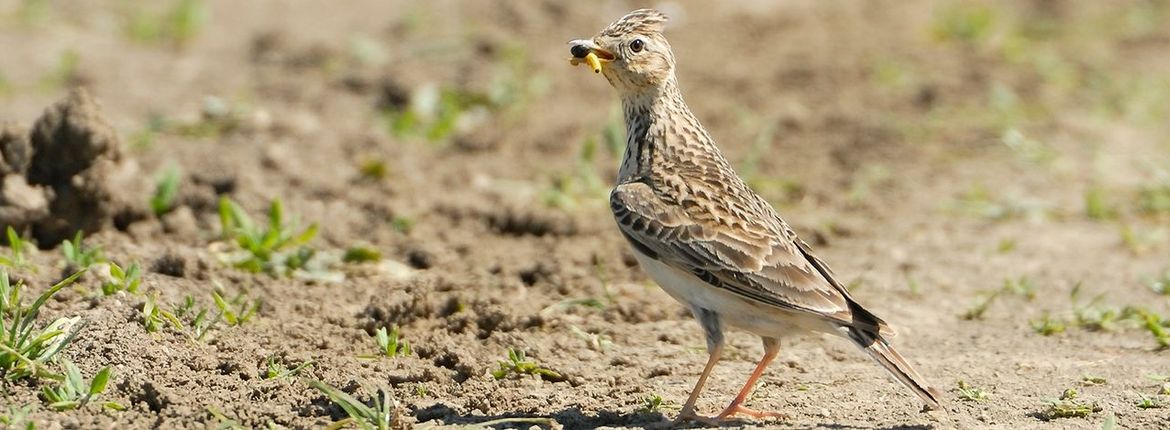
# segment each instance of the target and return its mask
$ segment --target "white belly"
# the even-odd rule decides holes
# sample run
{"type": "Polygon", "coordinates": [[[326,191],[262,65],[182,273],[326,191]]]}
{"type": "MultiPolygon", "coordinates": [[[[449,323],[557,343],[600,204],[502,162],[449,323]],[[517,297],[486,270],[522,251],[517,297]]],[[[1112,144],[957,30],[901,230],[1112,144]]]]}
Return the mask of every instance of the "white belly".
{"type": "Polygon", "coordinates": [[[664,264],[633,249],[634,254],[647,274],[667,293],[680,302],[692,308],[697,307],[713,311],[719,315],[723,324],[747,331],[762,336],[778,338],[804,331],[814,331],[838,334],[831,324],[810,314],[782,309],[746,299],[732,292],[711,285],[689,273],[664,264]]]}

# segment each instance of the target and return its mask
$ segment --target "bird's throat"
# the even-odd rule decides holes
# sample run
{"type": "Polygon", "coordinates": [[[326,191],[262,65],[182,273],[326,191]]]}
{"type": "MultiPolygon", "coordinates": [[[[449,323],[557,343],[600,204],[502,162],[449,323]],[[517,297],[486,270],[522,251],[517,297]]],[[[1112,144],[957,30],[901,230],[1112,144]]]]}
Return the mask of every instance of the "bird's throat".
{"type": "Polygon", "coordinates": [[[710,147],[713,152],[718,153],[714,143],[686,104],[673,77],[659,86],[641,91],[623,93],[622,101],[626,130],[627,145],[618,174],[618,183],[634,182],[653,178],[656,166],[665,165],[659,161],[679,156],[690,146],[710,147]]]}

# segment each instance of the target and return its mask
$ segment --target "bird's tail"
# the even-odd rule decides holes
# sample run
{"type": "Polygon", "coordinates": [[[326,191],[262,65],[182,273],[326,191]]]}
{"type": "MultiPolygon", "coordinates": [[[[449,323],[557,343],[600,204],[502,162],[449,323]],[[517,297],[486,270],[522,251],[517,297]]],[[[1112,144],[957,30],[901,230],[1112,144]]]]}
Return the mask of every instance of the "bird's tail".
{"type": "Polygon", "coordinates": [[[880,364],[896,379],[910,389],[926,403],[928,409],[936,410],[941,409],[940,401],[941,393],[924,379],[880,334],[872,333],[866,330],[850,327],[841,327],[848,332],[848,336],[868,355],[880,364]]]}

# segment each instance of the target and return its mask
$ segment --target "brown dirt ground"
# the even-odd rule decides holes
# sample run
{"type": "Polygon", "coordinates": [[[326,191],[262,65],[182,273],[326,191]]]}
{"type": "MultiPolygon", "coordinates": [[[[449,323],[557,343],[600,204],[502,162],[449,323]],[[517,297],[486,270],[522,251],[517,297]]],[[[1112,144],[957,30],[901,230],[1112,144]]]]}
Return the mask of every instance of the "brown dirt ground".
{"type": "MultiPolygon", "coordinates": [[[[0,1],[0,119],[19,137],[72,86],[84,86],[120,142],[110,170],[137,178],[136,185],[96,185],[122,206],[96,210],[79,224],[109,260],[148,267],[141,293],[95,297],[99,277],[91,273],[50,303],[41,320],[78,315],[89,323],[64,354],[89,375],[109,364],[115,375],[102,401],[117,401],[129,409],[111,413],[94,404],[69,412],[53,412],[36,396],[45,380],[4,384],[9,407],[29,406],[37,428],[210,428],[225,424],[212,410],[246,427],[320,428],[345,415],[304,380],[318,379],[367,400],[374,387],[390,387],[405,425],[470,424],[500,417],[550,417],[565,428],[661,426],[684,400],[705,359],[700,331],[687,313],[638,271],[603,202],[618,161],[603,137],[617,105],[605,80],[567,65],[566,40],[592,34],[618,15],[648,2],[469,1],[195,2],[207,14],[189,38],[165,26],[175,1],[143,2],[0,1]],[[216,199],[228,195],[259,219],[272,198],[282,199],[287,213],[321,226],[313,247],[329,253],[364,243],[382,252],[384,262],[344,265],[345,281],[332,283],[244,272],[222,263],[216,199]],[[151,294],[167,309],[189,296],[208,307],[214,282],[264,301],[256,317],[242,326],[217,328],[203,343],[172,327],[147,334],[139,310],[151,294]],[[449,137],[391,133],[382,111],[399,112],[442,92],[495,101],[463,112],[449,137]],[[560,383],[529,376],[490,377],[510,346],[566,376],[560,383]],[[183,172],[176,209],[160,218],[143,209],[158,175],[172,166],[183,172]],[[397,325],[414,350],[408,357],[372,359],[375,328],[397,325]],[[290,366],[312,359],[300,378],[262,379],[268,356],[290,366]],[[154,19],[162,35],[127,28],[154,19]],[[593,157],[582,156],[587,140],[601,146],[593,157]],[[653,394],[664,400],[656,411],[643,408],[653,394]],[[592,297],[598,306],[570,305],[592,297]],[[385,175],[363,175],[380,164],[385,175]]],[[[1076,312],[1137,306],[1170,313],[1169,301],[1146,286],[1170,267],[1170,216],[1140,208],[1142,191],[1170,181],[1170,4],[1163,1],[878,2],[746,1],[660,4],[675,19],[668,33],[680,62],[678,74],[688,101],[729,156],[874,312],[899,327],[898,348],[947,394],[948,414],[920,414],[920,403],[845,341],[812,336],[789,341],[748,404],[789,413],[791,420],[735,424],[784,428],[1098,428],[1111,419],[1121,428],[1170,428],[1170,399],[1151,376],[1170,374],[1170,356],[1133,320],[1099,331],[1074,322],[1076,312]],[[1083,418],[1044,419],[1047,402],[1073,386],[1101,410],[1083,418]],[[1009,279],[1034,284],[1034,295],[1003,293],[978,320],[961,316],[1009,279]],[[1069,323],[1064,332],[1042,337],[1032,326],[1045,314],[1069,323]],[[954,387],[961,379],[990,393],[985,401],[963,401],[954,387]],[[1113,214],[1087,216],[1085,196],[1094,189],[1113,214]],[[1168,407],[1137,408],[1142,395],[1168,407]],[[1105,378],[1105,384],[1084,385],[1086,374],[1105,378]],[[1081,284],[1079,307],[1069,296],[1081,284]]],[[[698,406],[713,413],[732,397],[761,351],[757,338],[737,332],[698,406]]],[[[60,250],[45,249],[15,275],[40,292],[65,272],[60,250]]]]}

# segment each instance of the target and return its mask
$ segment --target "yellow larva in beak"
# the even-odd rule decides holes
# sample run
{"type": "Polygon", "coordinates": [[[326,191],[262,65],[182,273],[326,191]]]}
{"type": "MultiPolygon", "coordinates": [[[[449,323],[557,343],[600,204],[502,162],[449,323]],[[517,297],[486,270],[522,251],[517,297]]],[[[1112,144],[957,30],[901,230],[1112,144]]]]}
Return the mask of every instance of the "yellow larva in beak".
{"type": "Polygon", "coordinates": [[[570,63],[575,66],[584,63],[588,65],[595,73],[601,73],[602,64],[600,59],[594,52],[589,52],[582,58],[571,58],[570,63]]]}
{"type": "Polygon", "coordinates": [[[602,68],[603,61],[613,61],[613,56],[607,51],[598,47],[594,42],[587,40],[575,40],[570,42],[572,46],[570,51],[573,56],[570,60],[570,63],[575,66],[583,62],[589,66],[595,73],[600,73],[602,68]]]}
{"type": "Polygon", "coordinates": [[[592,70],[596,73],[601,73],[601,62],[597,55],[593,52],[591,52],[586,55],[584,59],[585,63],[589,65],[592,70]]]}

